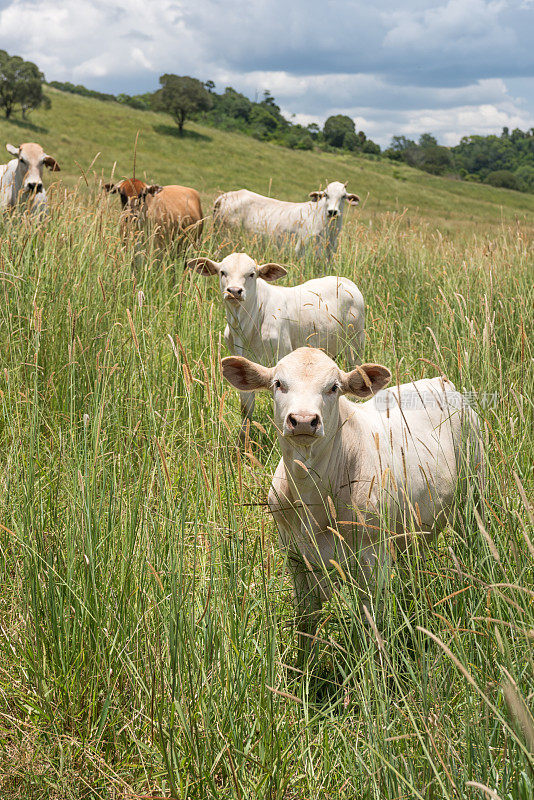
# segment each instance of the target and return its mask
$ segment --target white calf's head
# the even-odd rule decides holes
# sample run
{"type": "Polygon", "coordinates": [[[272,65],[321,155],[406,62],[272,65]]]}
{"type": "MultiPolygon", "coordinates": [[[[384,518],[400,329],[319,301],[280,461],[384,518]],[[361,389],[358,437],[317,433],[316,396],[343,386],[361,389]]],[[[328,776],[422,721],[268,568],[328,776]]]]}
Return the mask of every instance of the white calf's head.
{"type": "Polygon", "coordinates": [[[343,394],[352,394],[362,398],[369,398],[389,383],[392,375],[387,368],[376,364],[364,364],[347,373],[339,369],[335,362],[322,351],[312,348],[300,348],[281,359],[274,368],[267,368],[241,357],[227,357],[222,360],[223,374],[234,387],[241,391],[272,390],[274,399],[274,419],[279,435],[299,448],[312,446],[323,437],[332,437],[339,428],[339,397],[343,394]]]}
{"type": "Polygon", "coordinates": [[[357,205],[360,199],[356,194],[347,193],[346,184],[336,181],[331,183],[323,190],[311,192],[309,196],[313,201],[325,200],[327,218],[334,219],[342,216],[344,200],[353,205],[357,205]]]}
{"type": "Polygon", "coordinates": [[[39,193],[44,190],[42,179],[43,166],[47,166],[52,171],[60,171],[60,168],[56,160],[52,157],[47,155],[39,144],[35,143],[24,143],[17,147],[7,143],[6,148],[9,153],[18,158],[18,169],[22,179],[22,190],[24,194],[39,193]]]}
{"type": "Polygon", "coordinates": [[[253,301],[256,295],[256,286],[258,278],[271,282],[276,280],[287,274],[286,269],[280,265],[272,263],[258,265],[251,257],[244,253],[234,253],[224,258],[220,263],[207,258],[196,258],[188,261],[187,267],[194,270],[198,270],[202,275],[209,276],[218,275],[222,295],[225,301],[235,306],[246,301],[253,301]]]}

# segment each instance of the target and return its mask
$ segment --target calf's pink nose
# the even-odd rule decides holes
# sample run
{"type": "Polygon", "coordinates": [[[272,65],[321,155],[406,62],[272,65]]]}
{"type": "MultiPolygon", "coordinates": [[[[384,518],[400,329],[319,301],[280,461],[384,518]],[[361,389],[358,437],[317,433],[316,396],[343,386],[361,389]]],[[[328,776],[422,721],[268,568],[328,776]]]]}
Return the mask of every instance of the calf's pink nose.
{"type": "Polygon", "coordinates": [[[320,419],[318,414],[290,413],[286,419],[286,424],[291,433],[297,435],[302,434],[311,435],[315,435],[320,423],[320,419]]]}

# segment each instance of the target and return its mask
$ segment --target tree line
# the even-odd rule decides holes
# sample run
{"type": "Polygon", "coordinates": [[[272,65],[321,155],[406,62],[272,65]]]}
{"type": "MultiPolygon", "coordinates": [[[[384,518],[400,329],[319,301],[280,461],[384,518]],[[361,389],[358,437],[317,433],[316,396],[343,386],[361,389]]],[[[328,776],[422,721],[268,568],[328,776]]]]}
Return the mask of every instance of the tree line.
{"type": "Polygon", "coordinates": [[[524,131],[517,129],[511,131],[505,126],[500,135],[473,135],[463,137],[458,145],[450,148],[439,145],[435,137],[428,133],[422,134],[417,143],[403,136],[394,136],[390,146],[384,153],[386,157],[438,175],[450,175],[464,180],[482,182],[498,187],[534,193],[534,128],[524,131]]]}
{"type": "MultiPolygon", "coordinates": [[[[503,129],[500,135],[463,137],[458,145],[449,148],[441,145],[431,133],[423,133],[417,142],[404,136],[394,136],[384,151],[361,130],[357,130],[353,118],[341,114],[330,116],[321,127],[314,123],[305,126],[285,118],[271,93],[265,90],[260,99],[253,100],[229,86],[218,94],[213,80],[204,82],[192,77],[164,74],[159,78],[160,88],[153,92],[135,95],[103,93],[67,82],[52,81],[49,85],[59,90],[97,99],[106,102],[119,102],[140,110],[153,110],[168,113],[177,124],[179,134],[183,135],[186,122],[192,119],[220,129],[238,132],[298,150],[320,150],[385,158],[404,163],[432,174],[486,183],[496,186],[534,193],[534,127],[527,131],[503,129]]],[[[50,99],[43,91],[44,76],[34,64],[0,50],[0,106],[8,119],[14,111],[20,108],[23,117],[35,108],[50,104],[50,99]]]]}

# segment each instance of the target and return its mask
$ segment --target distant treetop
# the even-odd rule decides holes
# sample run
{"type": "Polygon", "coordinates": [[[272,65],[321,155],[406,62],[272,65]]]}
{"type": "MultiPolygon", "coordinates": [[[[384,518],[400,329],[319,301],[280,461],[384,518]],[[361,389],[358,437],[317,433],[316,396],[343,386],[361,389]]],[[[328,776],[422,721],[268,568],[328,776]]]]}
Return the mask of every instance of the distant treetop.
{"type": "Polygon", "coordinates": [[[5,50],[0,50],[0,106],[4,111],[5,117],[9,119],[15,108],[20,107],[23,118],[32,110],[44,105],[50,107],[50,100],[43,93],[42,85],[44,80],[44,76],[33,62],[26,61],[18,56],[11,56],[5,50]]]}
{"type": "Polygon", "coordinates": [[[163,74],[159,80],[161,88],[154,93],[152,103],[154,109],[169,113],[173,118],[178,126],[179,131],[182,136],[185,121],[201,111],[207,111],[212,105],[212,98],[205,86],[200,80],[187,76],[180,76],[172,74],[163,74]]]}

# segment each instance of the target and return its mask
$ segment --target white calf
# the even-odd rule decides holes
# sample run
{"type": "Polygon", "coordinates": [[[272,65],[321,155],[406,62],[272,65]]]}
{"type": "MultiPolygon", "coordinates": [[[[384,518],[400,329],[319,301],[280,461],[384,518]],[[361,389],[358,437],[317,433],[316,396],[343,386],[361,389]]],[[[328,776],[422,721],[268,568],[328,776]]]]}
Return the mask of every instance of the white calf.
{"type": "MultiPolygon", "coordinates": [[[[287,274],[285,268],[277,264],[259,265],[246,253],[233,253],[218,263],[205,257],[193,259],[186,265],[192,269],[198,269],[202,275],[218,275],[227,317],[227,324],[224,335],[230,352],[272,364],[295,349],[306,345],[324,349],[332,357],[345,353],[349,363],[358,363],[363,354],[365,309],[362,294],[353,282],[345,278],[326,276],[292,287],[269,285],[273,281],[287,274]]],[[[243,420],[242,434],[254,411],[254,393],[242,392],[241,397],[243,420]]]]}
{"type": "Polygon", "coordinates": [[[392,548],[405,548],[414,532],[431,535],[443,528],[449,517],[459,488],[465,494],[468,486],[483,479],[478,417],[450,382],[440,378],[421,380],[384,391],[360,405],[341,396],[347,393],[367,399],[386,386],[392,376],[386,367],[367,363],[346,374],[322,351],[308,348],[296,350],[270,369],[237,356],[222,359],[223,375],[240,391],[272,390],[274,398],[274,422],[283,455],[272,481],[268,503],[278,526],[280,545],[286,553],[295,591],[301,646],[314,634],[322,603],[330,594],[335,576],[353,575],[368,598],[381,566],[387,566],[392,548]]]}

